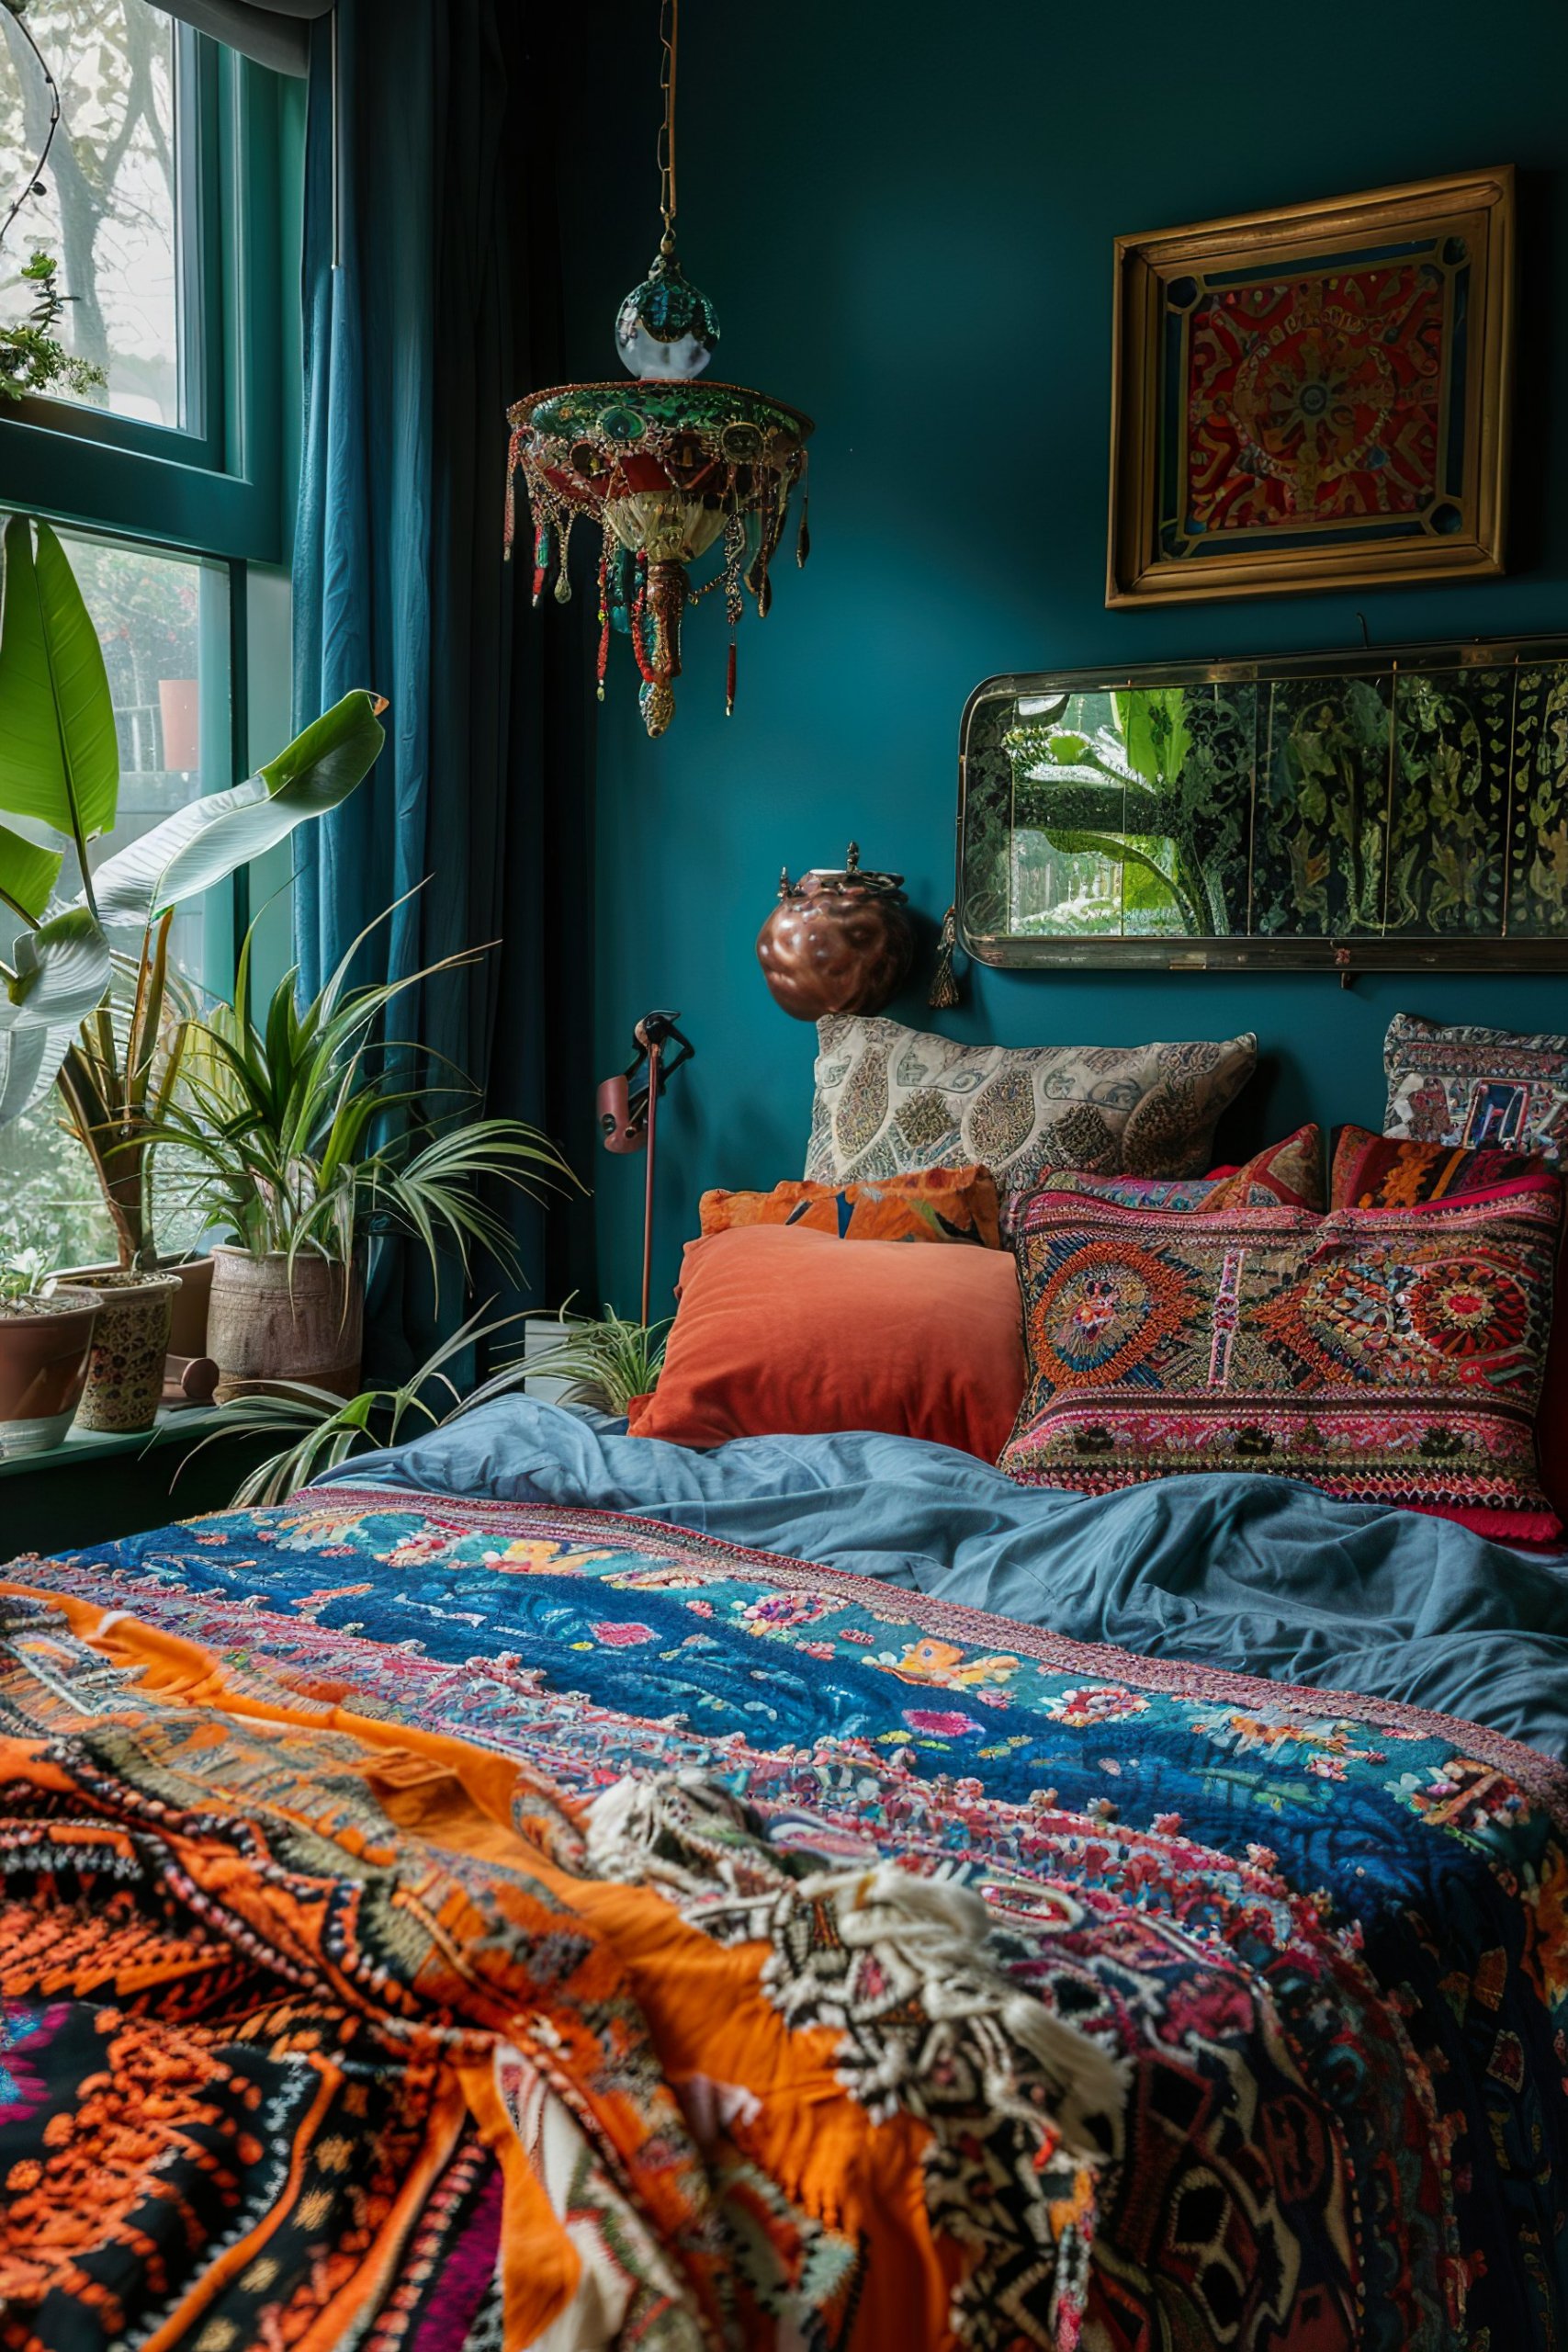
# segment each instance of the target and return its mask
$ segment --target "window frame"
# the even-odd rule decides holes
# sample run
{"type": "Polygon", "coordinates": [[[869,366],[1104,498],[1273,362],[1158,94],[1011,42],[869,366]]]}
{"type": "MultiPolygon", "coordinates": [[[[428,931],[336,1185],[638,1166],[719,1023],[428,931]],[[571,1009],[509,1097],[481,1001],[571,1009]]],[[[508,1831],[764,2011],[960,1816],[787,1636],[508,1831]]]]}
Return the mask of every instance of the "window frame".
{"type": "Polygon", "coordinates": [[[0,409],[0,505],[213,557],[275,564],[284,560],[281,401],[276,397],[281,296],[278,188],[279,103],[276,77],[183,24],[175,28],[176,240],[186,333],[181,355],[182,404],[191,412],[179,426],[155,424],[83,404],[31,396],[0,409]]]}

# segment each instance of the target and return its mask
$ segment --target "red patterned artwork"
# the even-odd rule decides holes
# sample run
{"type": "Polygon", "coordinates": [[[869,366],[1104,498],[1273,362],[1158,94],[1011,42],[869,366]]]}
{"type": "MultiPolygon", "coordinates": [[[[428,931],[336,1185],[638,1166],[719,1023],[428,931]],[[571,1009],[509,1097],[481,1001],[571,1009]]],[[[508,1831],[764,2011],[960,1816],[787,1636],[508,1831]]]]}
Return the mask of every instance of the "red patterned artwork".
{"type": "Polygon", "coordinates": [[[1503,167],[1117,240],[1112,487],[1108,603],[1330,586],[1352,581],[1493,574],[1502,569],[1512,326],[1514,173],[1503,167]]]}
{"type": "Polygon", "coordinates": [[[1447,280],[1430,263],[1407,261],[1317,277],[1286,277],[1258,284],[1205,288],[1190,314],[1187,395],[1188,527],[1208,532],[1377,514],[1418,515],[1437,498],[1443,364],[1449,337],[1447,280]]]}

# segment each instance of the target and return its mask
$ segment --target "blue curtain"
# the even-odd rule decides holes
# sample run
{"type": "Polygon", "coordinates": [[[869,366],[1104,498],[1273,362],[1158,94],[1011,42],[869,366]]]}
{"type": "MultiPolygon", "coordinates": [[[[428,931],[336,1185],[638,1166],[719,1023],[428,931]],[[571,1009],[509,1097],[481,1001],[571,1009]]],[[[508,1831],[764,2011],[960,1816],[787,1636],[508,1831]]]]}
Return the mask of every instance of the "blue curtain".
{"type": "MultiPolygon", "coordinates": [[[[585,1170],[591,1142],[588,1074],[577,1058],[586,1012],[562,986],[562,969],[586,970],[587,909],[573,877],[586,876],[591,651],[581,613],[533,615],[501,548],[507,401],[562,375],[549,103],[529,105],[531,82],[547,90],[552,69],[518,0],[338,0],[335,74],[331,25],[313,28],[310,81],[304,270],[305,411],[294,575],[296,719],[301,725],[353,685],[371,685],[389,698],[387,749],[370,779],[332,819],[301,833],[295,922],[302,987],[313,991],[369,923],[414,891],[357,954],[356,979],[404,976],[465,947],[502,943],[479,966],[425,986],[397,1024],[464,1069],[485,1091],[485,1107],[547,1126],[585,1170]]],[[[436,1318],[419,1252],[381,1248],[372,1272],[369,1360],[379,1369],[407,1367],[461,1306],[448,1284],[436,1318]]],[[[584,1280],[585,1219],[515,1212],[535,1302],[584,1280]]]]}

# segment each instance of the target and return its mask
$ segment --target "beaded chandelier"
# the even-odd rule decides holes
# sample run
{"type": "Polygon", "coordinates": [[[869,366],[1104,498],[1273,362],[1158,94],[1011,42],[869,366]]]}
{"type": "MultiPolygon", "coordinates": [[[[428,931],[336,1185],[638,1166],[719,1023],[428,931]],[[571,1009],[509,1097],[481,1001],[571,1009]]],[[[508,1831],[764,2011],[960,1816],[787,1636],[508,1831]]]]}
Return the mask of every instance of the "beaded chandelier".
{"type": "Polygon", "coordinates": [[[603,700],[612,630],[627,635],[641,674],[640,705],[649,736],[661,734],[672,719],[684,609],[715,591],[722,592],[729,629],[726,711],[734,711],[737,628],[749,593],[764,617],[771,603],[770,566],[784,535],[792,492],[803,489],[795,558],[804,564],[808,549],[806,445],[813,421],[783,403],[730,383],[697,381],[720,334],[713,305],[683,275],[675,251],[675,104],[678,0],[665,0],[661,20],[663,119],[660,145],[663,236],[647,277],[621,304],[615,331],[621,358],[637,380],[560,387],[531,394],[512,406],[505,544],[513,548],[515,474],[524,475],[532,525],[536,605],[554,566],[556,601],[570,602],[569,552],[573,526],[582,519],[600,530],[598,694],[603,700]],[[692,586],[687,569],[716,545],[718,566],[701,586],[692,586]]]}

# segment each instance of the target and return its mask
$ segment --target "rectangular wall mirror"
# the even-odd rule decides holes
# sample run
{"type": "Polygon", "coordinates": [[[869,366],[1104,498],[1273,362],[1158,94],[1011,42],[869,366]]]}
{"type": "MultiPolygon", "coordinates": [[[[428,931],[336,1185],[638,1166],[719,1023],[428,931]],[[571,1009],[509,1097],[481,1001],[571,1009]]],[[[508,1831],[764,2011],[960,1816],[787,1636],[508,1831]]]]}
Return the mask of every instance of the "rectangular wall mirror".
{"type": "Polygon", "coordinates": [[[1007,967],[1568,969],[1568,638],[993,677],[969,697],[961,728],[957,899],[962,939],[978,961],[1007,967]]]}

